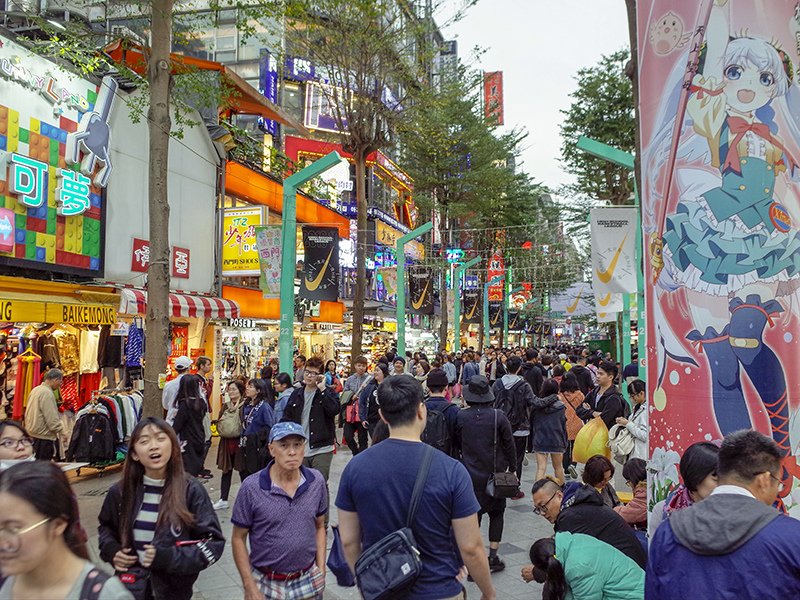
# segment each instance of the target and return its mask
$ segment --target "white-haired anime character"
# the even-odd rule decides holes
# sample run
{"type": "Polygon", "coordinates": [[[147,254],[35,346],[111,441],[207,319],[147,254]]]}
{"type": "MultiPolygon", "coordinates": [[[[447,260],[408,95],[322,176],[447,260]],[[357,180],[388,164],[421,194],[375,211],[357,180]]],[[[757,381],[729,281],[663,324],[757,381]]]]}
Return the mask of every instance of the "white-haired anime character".
{"type": "MultiPolygon", "coordinates": [[[[743,34],[731,36],[727,0],[716,0],[710,14],[696,74],[692,77],[680,146],[675,149],[664,134],[672,126],[662,123],[661,134],[657,131],[645,154],[650,200],[670,201],[656,190],[672,175],[664,167],[666,153],[676,152],[680,160],[674,178],[681,198],[662,223],[662,236],[652,232],[651,253],[662,295],[683,288],[694,328],[686,337],[706,356],[712,382],[713,408],[722,435],[752,426],[740,379],[742,369],[753,384],[769,417],[773,439],[784,452],[783,495],[790,493],[792,476],[800,478],[800,468],[791,454],[789,406],[785,373],[779,358],[763,339],[764,327],[775,325],[778,315],[791,307],[797,312],[800,286],[800,234],[795,228],[800,219],[797,179],[798,164],[794,149],[798,141],[799,97],[790,56],[771,41],[743,34]],[[779,133],[793,142],[787,145],[779,133]]],[[[660,113],[675,115],[675,99],[680,86],[665,96],[660,113]]]]}

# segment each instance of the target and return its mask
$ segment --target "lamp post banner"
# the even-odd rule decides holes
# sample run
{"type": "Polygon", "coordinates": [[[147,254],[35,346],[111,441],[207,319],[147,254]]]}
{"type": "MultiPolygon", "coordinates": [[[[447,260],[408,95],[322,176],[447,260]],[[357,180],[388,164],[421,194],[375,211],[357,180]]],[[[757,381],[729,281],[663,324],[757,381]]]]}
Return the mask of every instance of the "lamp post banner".
{"type": "Polygon", "coordinates": [[[280,276],[282,255],[281,250],[282,236],[280,224],[270,226],[255,226],[256,243],[261,274],[260,279],[260,285],[264,299],[280,299],[280,276]]]}
{"type": "Polygon", "coordinates": [[[414,266],[408,269],[408,277],[410,304],[406,309],[409,314],[429,315],[434,313],[433,273],[430,268],[414,266]]]}
{"type": "Polygon", "coordinates": [[[463,291],[462,307],[461,311],[462,315],[462,323],[467,324],[477,324],[481,323],[482,317],[482,300],[480,291],[477,289],[467,289],[463,291]]]}
{"type": "Polygon", "coordinates": [[[339,297],[339,242],[338,229],[334,227],[303,226],[303,241],[305,256],[300,292],[300,296],[307,299],[337,302],[339,297]]]}
{"type": "Polygon", "coordinates": [[[495,329],[502,328],[503,322],[502,318],[503,316],[503,303],[501,302],[489,301],[489,329],[495,329]]]}
{"type": "Polygon", "coordinates": [[[592,285],[596,294],[619,293],[631,293],[637,290],[635,255],[636,230],[638,221],[637,208],[597,208],[590,211],[592,254],[592,285]]]}
{"type": "Polygon", "coordinates": [[[508,311],[508,326],[510,332],[523,332],[524,323],[519,311],[508,311]]]}
{"type": "Polygon", "coordinates": [[[642,221],[645,279],[648,402],[654,407],[649,418],[651,463],[659,466],[650,481],[650,505],[661,500],[678,485],[677,466],[681,454],[694,442],[715,440],[738,430],[755,429],[775,440],[782,457],[780,497],[790,515],[800,518],[799,468],[796,457],[800,443],[800,369],[794,368],[800,348],[800,230],[800,121],[798,80],[800,13],[797,0],[773,0],[764,3],[741,0],[716,1],[642,0],[638,1],[642,221]]]}

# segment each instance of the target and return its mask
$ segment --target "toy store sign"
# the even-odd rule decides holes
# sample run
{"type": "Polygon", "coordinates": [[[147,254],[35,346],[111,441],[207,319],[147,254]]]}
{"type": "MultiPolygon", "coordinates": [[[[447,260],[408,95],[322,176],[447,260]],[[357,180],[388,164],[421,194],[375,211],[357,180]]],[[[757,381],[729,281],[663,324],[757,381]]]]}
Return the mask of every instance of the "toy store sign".
{"type": "MultiPolygon", "coordinates": [[[[6,79],[17,83],[38,93],[53,105],[60,105],[83,112],[89,111],[90,103],[86,97],[72,91],[64,86],[60,86],[57,80],[52,77],[49,70],[53,68],[52,64],[44,60],[45,66],[32,64],[39,57],[22,58],[15,55],[8,58],[4,57],[0,60],[0,75],[6,79]]],[[[4,45],[8,43],[0,38],[0,42],[4,45]]]]}

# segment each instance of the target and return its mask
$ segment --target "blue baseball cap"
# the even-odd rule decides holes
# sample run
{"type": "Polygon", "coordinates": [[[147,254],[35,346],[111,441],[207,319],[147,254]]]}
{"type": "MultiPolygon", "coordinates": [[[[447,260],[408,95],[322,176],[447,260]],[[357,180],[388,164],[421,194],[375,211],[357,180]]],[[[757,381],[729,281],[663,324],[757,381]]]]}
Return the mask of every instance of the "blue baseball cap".
{"type": "Polygon", "coordinates": [[[296,435],[301,437],[304,439],[308,439],[301,425],[294,422],[279,422],[270,429],[269,442],[272,443],[273,441],[283,439],[291,435],[296,435]]]}

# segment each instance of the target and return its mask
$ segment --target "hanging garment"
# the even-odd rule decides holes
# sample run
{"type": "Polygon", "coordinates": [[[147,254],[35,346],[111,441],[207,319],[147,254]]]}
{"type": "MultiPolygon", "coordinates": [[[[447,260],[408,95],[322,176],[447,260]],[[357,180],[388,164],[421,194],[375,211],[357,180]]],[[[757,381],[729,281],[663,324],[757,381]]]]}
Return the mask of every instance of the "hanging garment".
{"type": "Polygon", "coordinates": [[[143,341],[144,339],[142,330],[133,322],[129,328],[127,339],[125,343],[125,365],[129,367],[141,367],[143,351],[143,341]]]}
{"type": "Polygon", "coordinates": [[[61,363],[61,370],[65,375],[77,373],[80,367],[78,356],[78,338],[75,334],[67,332],[56,334],[57,345],[61,363]]]}
{"type": "Polygon", "coordinates": [[[123,348],[124,340],[123,336],[111,336],[111,328],[108,324],[101,327],[98,348],[98,363],[100,368],[108,367],[117,368],[124,364],[123,358],[124,354],[123,348]]]}
{"type": "Polygon", "coordinates": [[[58,349],[56,336],[49,334],[45,334],[39,338],[42,360],[41,368],[46,371],[51,368],[60,368],[60,358],[58,349]]]}
{"type": "Polygon", "coordinates": [[[100,412],[89,411],[77,419],[67,453],[67,460],[71,462],[87,462],[93,464],[107,463],[113,460],[115,456],[114,447],[114,436],[112,426],[108,417],[100,412]]]}
{"type": "Polygon", "coordinates": [[[98,371],[99,367],[97,359],[97,355],[100,333],[99,331],[85,330],[81,332],[80,343],[80,373],[94,373],[98,371]]]}

